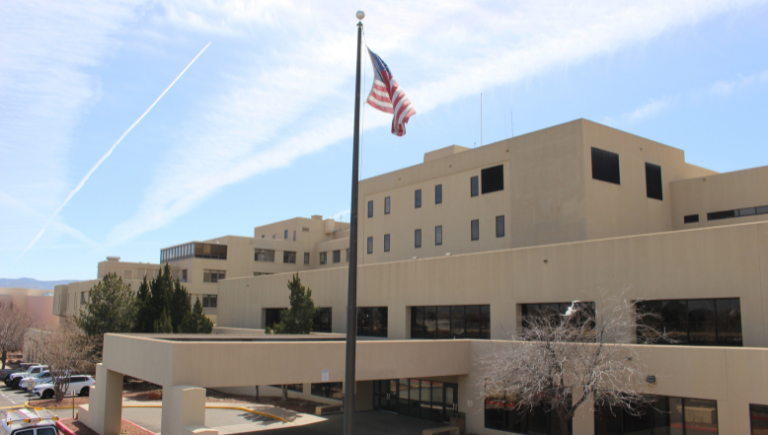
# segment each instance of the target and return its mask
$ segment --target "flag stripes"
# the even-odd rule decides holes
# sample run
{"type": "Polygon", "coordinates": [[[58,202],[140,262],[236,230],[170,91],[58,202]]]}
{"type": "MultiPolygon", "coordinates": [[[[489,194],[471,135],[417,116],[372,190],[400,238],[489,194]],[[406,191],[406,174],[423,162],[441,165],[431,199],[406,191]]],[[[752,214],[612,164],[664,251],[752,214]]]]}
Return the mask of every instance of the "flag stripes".
{"type": "Polygon", "coordinates": [[[398,136],[405,136],[405,125],[408,121],[416,112],[404,92],[399,86],[392,75],[388,67],[381,58],[369,49],[367,49],[371,58],[374,70],[374,83],[366,102],[373,107],[383,112],[393,114],[392,129],[392,133],[398,136]]]}

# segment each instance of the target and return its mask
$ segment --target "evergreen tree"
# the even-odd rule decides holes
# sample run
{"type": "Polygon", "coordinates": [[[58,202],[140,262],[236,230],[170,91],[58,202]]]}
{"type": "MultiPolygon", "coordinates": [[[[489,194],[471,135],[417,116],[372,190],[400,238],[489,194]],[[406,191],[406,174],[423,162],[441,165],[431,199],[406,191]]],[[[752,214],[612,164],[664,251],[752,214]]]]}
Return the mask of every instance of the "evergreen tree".
{"type": "MultiPolygon", "coordinates": [[[[122,333],[131,331],[135,320],[136,307],[135,298],[130,285],[123,282],[122,278],[113,273],[108,273],[101,281],[91,288],[88,300],[81,309],[80,314],[73,317],[75,323],[88,337],[101,336],[106,333],[122,333]]],[[[99,344],[104,340],[98,340],[99,344]]]]}
{"type": "Polygon", "coordinates": [[[281,334],[308,334],[312,331],[313,321],[319,310],[314,305],[311,295],[311,289],[304,287],[301,283],[298,273],[288,282],[290,307],[288,310],[282,310],[280,314],[280,321],[274,325],[274,332],[281,334]]]}
{"type": "Polygon", "coordinates": [[[183,332],[182,324],[185,318],[190,315],[190,297],[185,287],[180,284],[179,280],[175,280],[173,283],[173,289],[171,303],[169,310],[174,331],[179,332],[183,332]]]}
{"type": "Polygon", "coordinates": [[[145,275],[140,285],[136,295],[136,316],[133,331],[141,333],[150,333],[154,332],[155,312],[154,308],[152,304],[150,288],[147,276],[145,275]]]}
{"type": "Polygon", "coordinates": [[[163,309],[161,316],[154,322],[154,333],[173,333],[173,330],[171,322],[171,318],[169,314],[167,309],[163,309]]]}
{"type": "Polygon", "coordinates": [[[135,318],[134,332],[157,333],[189,332],[194,333],[208,333],[212,331],[213,324],[202,312],[202,304],[199,310],[199,316],[192,313],[190,305],[190,298],[186,288],[176,279],[172,278],[170,266],[167,262],[157,276],[149,281],[145,277],[136,296],[138,308],[135,318]]]}
{"type": "Polygon", "coordinates": [[[182,324],[181,331],[185,333],[212,333],[213,323],[204,313],[203,307],[198,296],[192,313],[185,316],[182,324]]]}

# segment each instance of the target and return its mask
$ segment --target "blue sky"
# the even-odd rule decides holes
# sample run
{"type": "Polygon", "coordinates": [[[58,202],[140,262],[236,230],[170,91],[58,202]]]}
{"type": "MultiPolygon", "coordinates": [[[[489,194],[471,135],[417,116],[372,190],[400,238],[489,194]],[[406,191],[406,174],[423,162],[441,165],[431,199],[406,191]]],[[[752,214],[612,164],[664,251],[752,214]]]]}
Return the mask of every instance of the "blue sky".
{"type": "MultiPolygon", "coordinates": [[[[398,139],[389,132],[390,117],[368,107],[364,112],[361,174],[364,178],[419,163],[424,152],[449,145],[480,146],[480,93],[483,97],[483,143],[488,143],[583,117],[683,149],[689,162],[722,172],[768,164],[768,1],[747,0],[541,1],[534,2],[449,0],[437,1],[337,2],[176,0],[95,2],[62,0],[0,3],[0,278],[94,279],[97,262],[112,254],[129,261],[158,262],[161,247],[226,235],[252,235],[254,226],[313,213],[339,217],[349,209],[354,96],[355,10],[365,9],[366,42],[386,61],[418,112],[409,122],[406,136],[398,139]],[[50,218],[101,157],[210,41],[211,45],[117,147],[54,218],[50,218]]],[[[370,87],[372,70],[366,61],[363,95],[370,87]]]]}

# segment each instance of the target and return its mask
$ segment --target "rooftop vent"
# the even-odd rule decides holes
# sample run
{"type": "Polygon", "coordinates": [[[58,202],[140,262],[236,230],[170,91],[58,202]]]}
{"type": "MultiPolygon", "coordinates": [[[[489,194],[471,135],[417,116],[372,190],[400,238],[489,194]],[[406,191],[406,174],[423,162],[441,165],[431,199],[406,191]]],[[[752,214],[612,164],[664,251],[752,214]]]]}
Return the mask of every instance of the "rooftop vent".
{"type": "Polygon", "coordinates": [[[323,220],[323,216],[321,215],[313,215],[312,214],[311,219],[318,220],[323,220]]]}
{"type": "Polygon", "coordinates": [[[108,261],[119,261],[121,257],[117,256],[108,256],[106,257],[108,261]]]}

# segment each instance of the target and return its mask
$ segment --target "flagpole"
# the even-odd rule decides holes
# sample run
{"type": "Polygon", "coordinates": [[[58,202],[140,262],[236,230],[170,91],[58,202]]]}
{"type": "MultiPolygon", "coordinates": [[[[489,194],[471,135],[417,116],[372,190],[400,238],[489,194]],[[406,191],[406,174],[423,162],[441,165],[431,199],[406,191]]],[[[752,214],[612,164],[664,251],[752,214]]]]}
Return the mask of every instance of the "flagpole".
{"type": "Polygon", "coordinates": [[[352,185],[350,217],[350,254],[348,270],[348,288],[346,354],[344,391],[344,412],[343,435],[352,435],[353,417],[355,402],[355,374],[356,352],[357,273],[358,217],[359,140],[360,99],[361,93],[361,48],[362,20],[365,15],[363,11],[358,11],[355,16],[360,20],[357,25],[357,53],[354,124],[352,185]]]}

